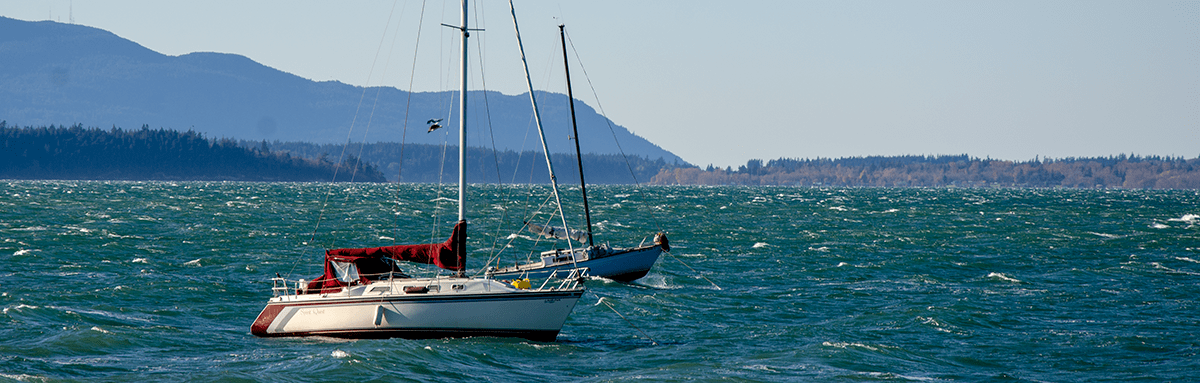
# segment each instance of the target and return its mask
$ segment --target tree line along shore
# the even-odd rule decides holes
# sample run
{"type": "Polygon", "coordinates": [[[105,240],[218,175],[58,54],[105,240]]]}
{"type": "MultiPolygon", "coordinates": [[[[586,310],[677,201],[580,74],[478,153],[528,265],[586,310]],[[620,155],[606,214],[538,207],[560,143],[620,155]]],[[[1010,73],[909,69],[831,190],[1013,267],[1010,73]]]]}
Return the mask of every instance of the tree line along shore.
{"type": "Polygon", "coordinates": [[[193,131],[181,132],[172,130],[143,128],[128,130],[115,127],[109,130],[79,126],[9,127],[5,121],[0,122],[0,178],[11,179],[74,180],[166,180],[173,181],[194,180],[217,181],[288,181],[292,182],[337,181],[385,182],[384,176],[372,165],[349,157],[339,165],[329,161],[292,156],[288,153],[245,148],[232,139],[209,139],[193,131]]]}
{"type": "MultiPolygon", "coordinates": [[[[457,179],[457,147],[445,145],[382,143],[341,145],[298,142],[240,141],[226,138],[210,139],[199,133],[159,129],[84,128],[80,125],[17,128],[0,120],[0,179],[143,180],[189,180],[290,182],[404,182],[431,183],[457,179]]],[[[737,168],[701,168],[690,164],[652,160],[640,156],[584,154],[583,160],[587,182],[594,184],[683,185],[768,185],[858,187],[1036,187],[1154,189],[1200,189],[1200,158],[1124,155],[1088,158],[1038,159],[1019,161],[973,158],[967,155],[935,156],[916,155],[839,158],[752,160],[737,168]]],[[[545,160],[539,151],[499,151],[468,146],[467,181],[478,183],[549,183],[545,160]]],[[[560,183],[576,183],[579,178],[574,155],[552,154],[560,183]]]]}
{"type": "Polygon", "coordinates": [[[1006,187],[1073,188],[1172,189],[1200,189],[1200,158],[1190,159],[1171,157],[1126,155],[1086,158],[1036,159],[1022,162],[990,159],[971,158],[965,154],[949,156],[879,156],[831,159],[803,159],[751,160],[737,169],[701,168],[696,167],[665,170],[654,176],[650,183],[662,185],[773,185],[871,187],[1006,187]]]}

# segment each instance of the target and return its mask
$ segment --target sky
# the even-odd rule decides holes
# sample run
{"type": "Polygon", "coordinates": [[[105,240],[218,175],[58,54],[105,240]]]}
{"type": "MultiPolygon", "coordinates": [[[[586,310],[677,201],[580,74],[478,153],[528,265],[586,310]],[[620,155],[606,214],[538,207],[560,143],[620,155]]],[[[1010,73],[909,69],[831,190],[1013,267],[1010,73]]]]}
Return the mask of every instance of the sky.
{"type": "MultiPolygon", "coordinates": [[[[1200,157],[1200,1],[647,1],[616,0],[598,1],[514,0],[535,89],[565,93],[557,25],[565,23],[571,48],[574,94],[619,124],[699,166],[737,167],[750,159],[831,158],[879,155],[955,155],[1012,160],[1119,155],[1200,157]]],[[[0,16],[32,21],[53,20],[101,28],[169,56],[203,51],[239,54],[276,69],[314,80],[425,91],[456,90],[456,34],[439,23],[459,25],[459,2],[385,0],[317,1],[0,0],[0,16]]],[[[527,91],[507,1],[491,0],[472,6],[472,45],[473,87],[520,95],[527,91]]]]}

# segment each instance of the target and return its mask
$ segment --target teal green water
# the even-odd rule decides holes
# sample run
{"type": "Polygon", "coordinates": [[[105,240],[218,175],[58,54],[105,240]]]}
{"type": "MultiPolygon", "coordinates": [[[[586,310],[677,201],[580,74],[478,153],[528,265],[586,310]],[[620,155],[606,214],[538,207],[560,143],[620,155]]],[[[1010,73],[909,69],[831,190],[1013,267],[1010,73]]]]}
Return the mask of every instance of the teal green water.
{"type": "MultiPolygon", "coordinates": [[[[596,186],[590,189],[598,240],[621,246],[635,245],[658,230],[669,230],[673,250],[643,279],[629,285],[594,279],[554,344],[495,338],[408,340],[261,339],[248,334],[249,326],[270,296],[270,279],[276,272],[294,279],[317,276],[322,247],[375,246],[445,237],[454,214],[452,188],[426,185],[5,181],[0,188],[0,380],[39,381],[599,381],[651,380],[656,381],[1193,381],[1200,377],[1200,197],[1196,191],[1111,191],[1107,190],[673,187],[596,186]]],[[[480,186],[471,190],[471,268],[478,268],[493,253],[494,243],[513,243],[501,257],[522,257],[535,246],[530,238],[504,232],[544,196],[523,187],[480,186]]]]}

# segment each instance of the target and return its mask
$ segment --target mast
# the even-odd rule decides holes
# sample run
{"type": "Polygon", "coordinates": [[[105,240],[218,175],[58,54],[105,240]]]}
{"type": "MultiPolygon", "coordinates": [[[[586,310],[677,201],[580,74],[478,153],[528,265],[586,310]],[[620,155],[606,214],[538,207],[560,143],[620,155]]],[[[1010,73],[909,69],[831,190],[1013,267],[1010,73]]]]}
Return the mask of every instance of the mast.
{"type": "Polygon", "coordinates": [[[456,277],[465,277],[466,232],[465,203],[466,186],[465,177],[466,137],[468,78],[468,40],[469,36],[468,19],[468,0],[462,0],[461,26],[455,26],[443,25],[459,29],[462,33],[461,50],[461,61],[459,115],[459,173],[458,208],[458,221],[455,226],[455,232],[462,226],[462,233],[461,242],[454,244],[455,250],[459,257],[461,266],[456,277]]]}
{"type": "Polygon", "coordinates": [[[574,101],[571,85],[567,52],[565,41],[565,25],[559,24],[564,60],[564,67],[566,75],[566,79],[571,116],[571,120],[573,131],[578,163],[579,172],[582,197],[583,195],[584,208],[587,226],[588,242],[589,247],[594,246],[592,232],[592,225],[590,217],[590,208],[588,202],[586,190],[586,183],[584,179],[584,174],[578,133],[576,119],[574,101]]]}
{"type": "Polygon", "coordinates": [[[458,208],[458,220],[465,223],[465,157],[467,109],[468,57],[468,40],[469,36],[468,23],[468,0],[462,0],[461,25],[462,38],[461,47],[461,61],[459,113],[459,185],[458,208]]]}
{"type": "Polygon", "coordinates": [[[522,41],[520,35],[514,6],[512,0],[509,0],[513,20],[522,62],[524,68],[532,106],[537,127],[543,150],[547,164],[553,191],[561,220],[568,237],[567,240],[569,251],[573,253],[573,245],[569,237],[570,231],[567,225],[563,211],[561,201],[558,185],[541,122],[540,115],[536,100],[522,41]]]}

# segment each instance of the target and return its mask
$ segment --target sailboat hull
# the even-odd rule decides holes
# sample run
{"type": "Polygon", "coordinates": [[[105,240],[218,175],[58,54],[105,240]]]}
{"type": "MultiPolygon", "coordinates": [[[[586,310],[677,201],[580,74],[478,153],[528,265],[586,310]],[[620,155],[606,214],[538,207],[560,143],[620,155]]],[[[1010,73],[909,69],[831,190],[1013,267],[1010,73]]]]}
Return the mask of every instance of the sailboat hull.
{"type": "Polygon", "coordinates": [[[629,282],[644,277],[654,265],[662,252],[662,246],[655,245],[630,249],[611,251],[600,258],[594,255],[584,256],[585,249],[577,250],[576,262],[572,262],[570,257],[563,255],[552,260],[498,269],[488,275],[494,278],[504,279],[517,278],[546,278],[557,271],[559,276],[566,275],[571,269],[586,268],[589,276],[601,277],[624,282],[629,282]]]}
{"type": "Polygon", "coordinates": [[[347,338],[404,338],[413,339],[488,336],[525,338],[536,341],[553,341],[581,295],[584,289],[548,290],[519,290],[492,280],[478,281],[461,279],[457,284],[453,279],[443,283],[417,284],[409,280],[376,282],[365,286],[355,286],[339,293],[284,295],[272,298],[251,327],[252,334],[265,337],[324,336],[347,338]],[[405,293],[409,286],[425,286],[425,292],[405,293]]]}

